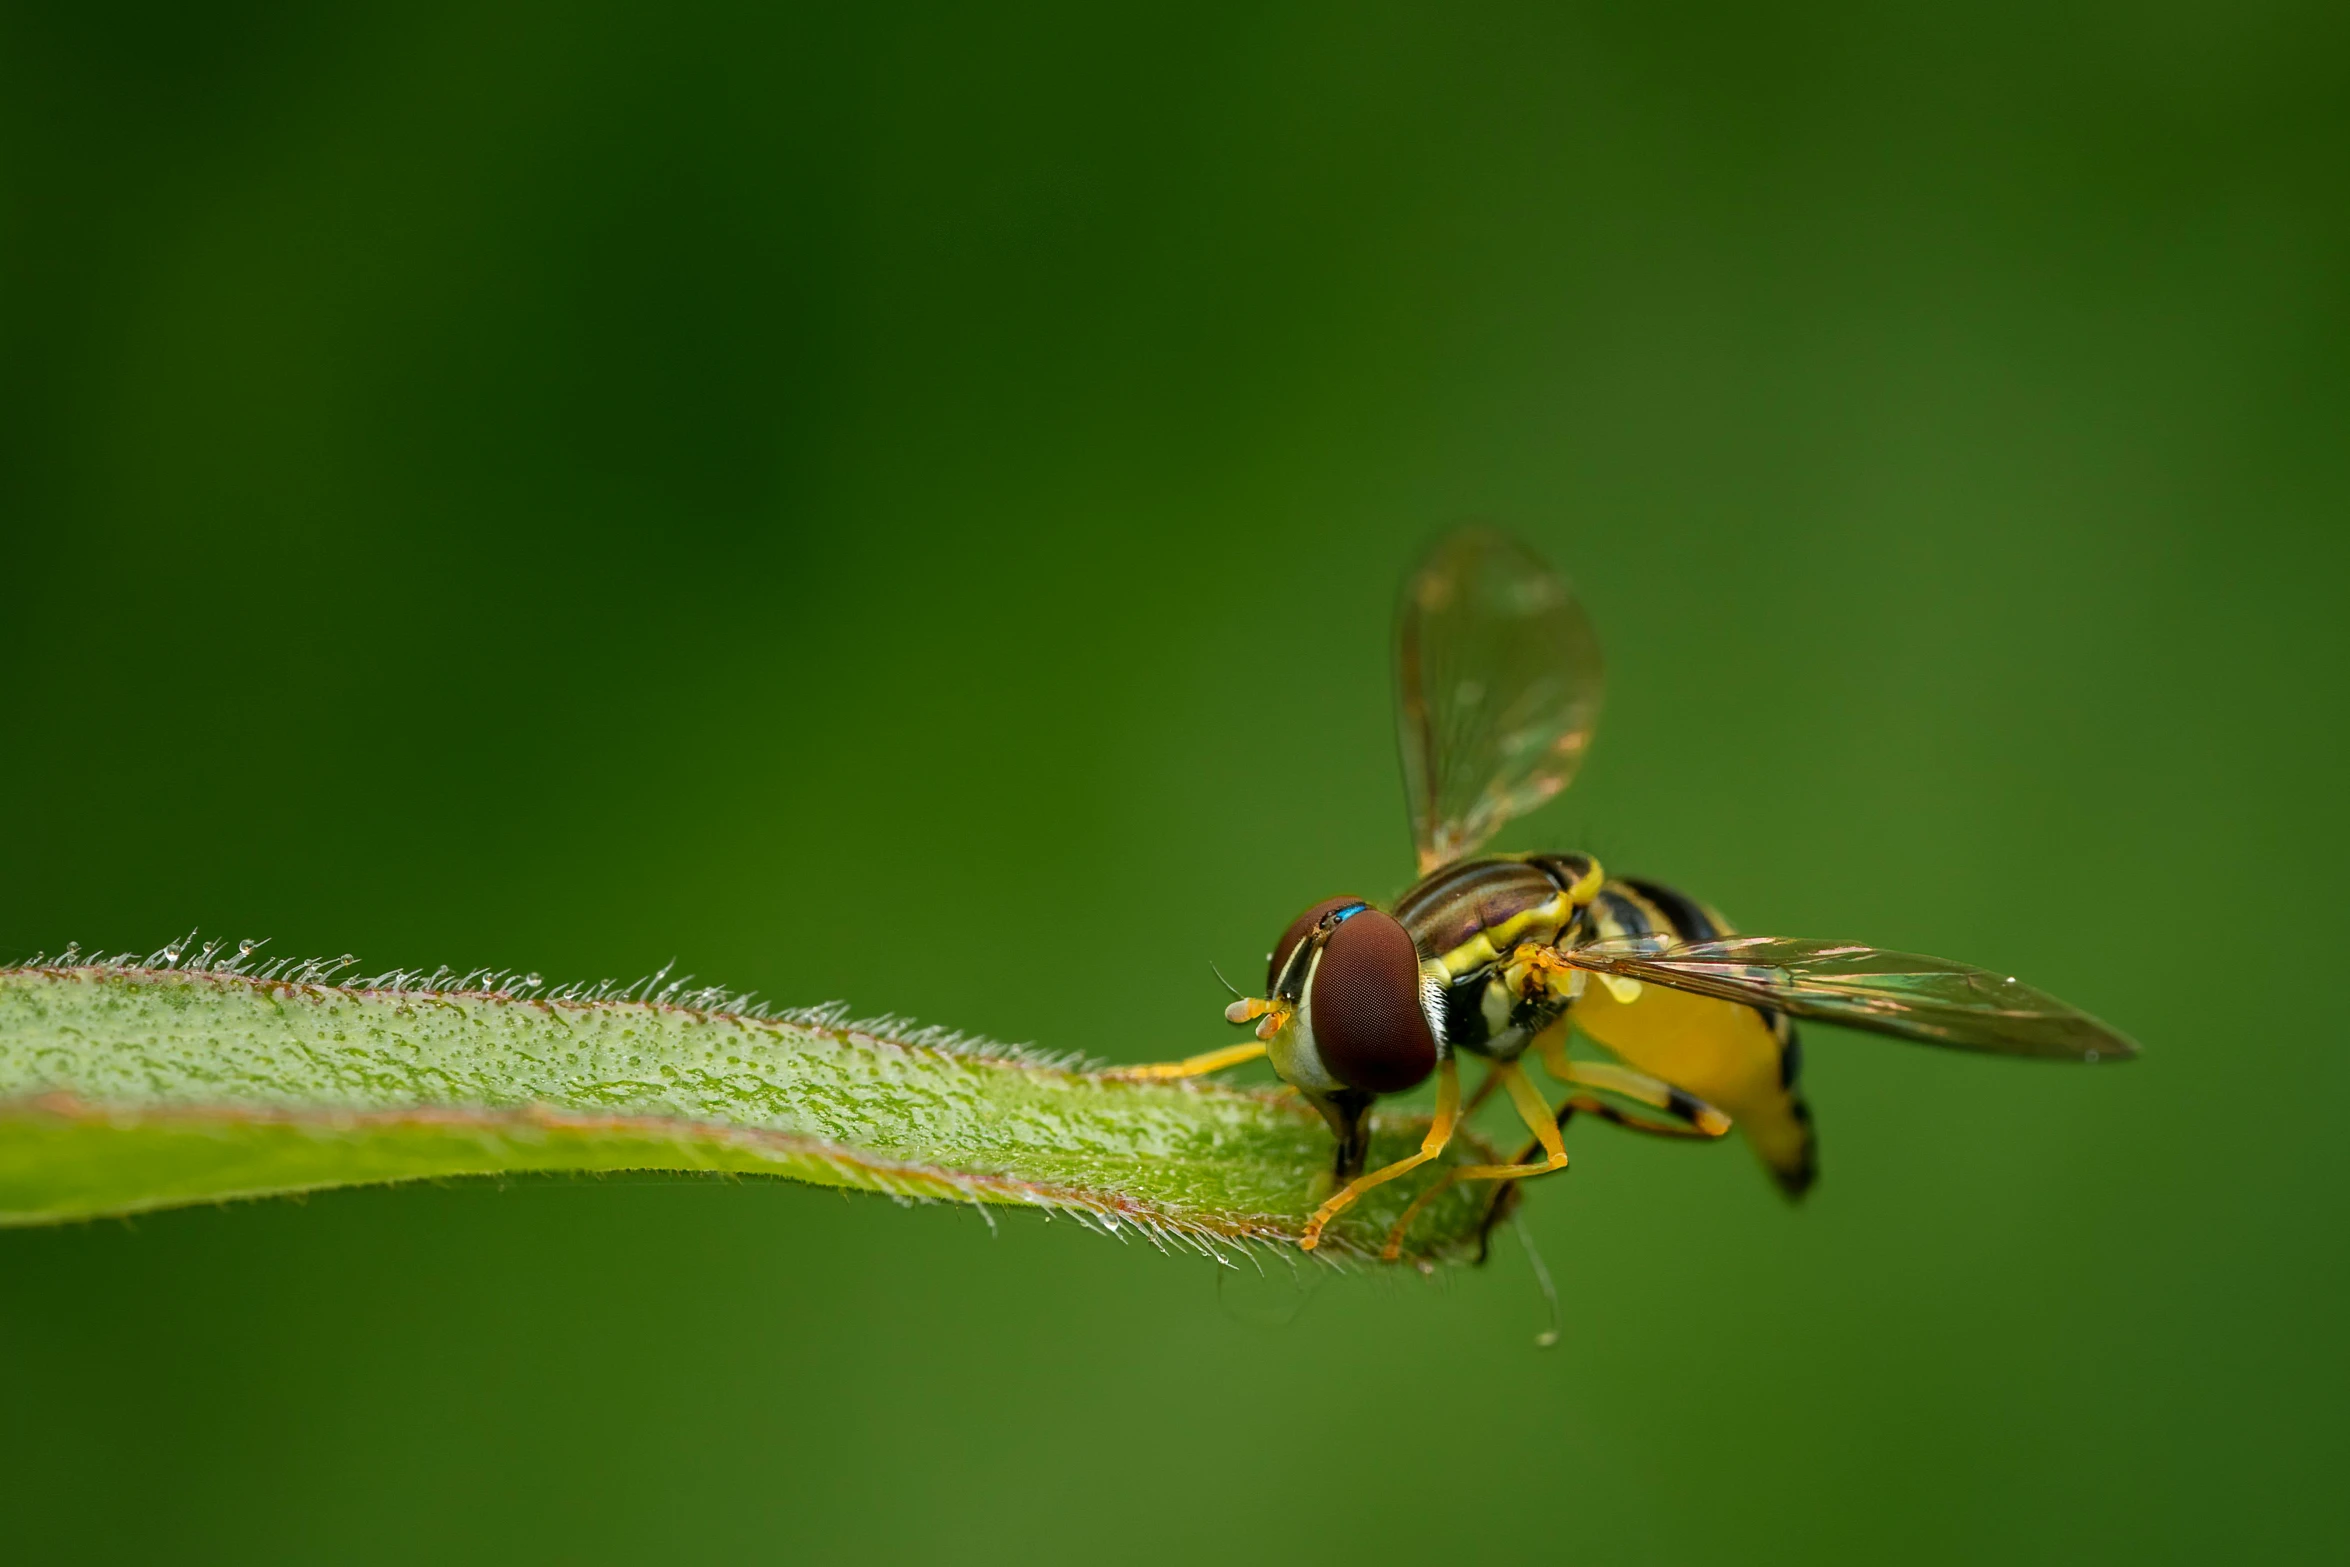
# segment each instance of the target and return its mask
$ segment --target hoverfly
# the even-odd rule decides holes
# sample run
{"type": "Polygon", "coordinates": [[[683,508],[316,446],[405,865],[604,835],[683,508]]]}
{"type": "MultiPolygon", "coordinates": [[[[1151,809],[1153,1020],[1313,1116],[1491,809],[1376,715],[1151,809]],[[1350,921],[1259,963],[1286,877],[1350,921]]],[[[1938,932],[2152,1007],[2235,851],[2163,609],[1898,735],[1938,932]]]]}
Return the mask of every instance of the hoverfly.
{"type": "MultiPolygon", "coordinates": [[[[1800,1051],[1793,1019],[1811,1018],[1934,1045],[2090,1063],[2131,1058],[2137,1046],[2090,1016],[2021,982],[1957,963],[1833,941],[1741,936],[1713,909],[1655,880],[1609,877],[1588,853],[1475,854],[1500,827],[1564,790],[1586,754],[1603,701],[1599,640],[1566,581],[1510,536],[1478,528],[1443,539],[1408,581],[1397,624],[1397,723],[1420,879],[1388,909],[1354,896],[1320,900],[1293,919],[1268,956],[1265,997],[1234,1000],[1226,1019],[1254,1027],[1255,1042],[1133,1071],[1156,1079],[1198,1075],[1261,1057],[1323,1115],[1336,1138],[1335,1191],[1310,1217],[1300,1244],[1314,1250],[1330,1222],[1368,1190],[1441,1156],[1464,1118],[1498,1085],[1534,1138],[1515,1163],[1454,1167],[1443,1181],[1513,1181],[1566,1168],[1562,1129],[1578,1110],[1654,1135],[1716,1138],[1736,1124],[1784,1191],[1800,1196],[1816,1174],[1814,1129],[1798,1086],[1800,1051]],[[1437,1083],[1434,1119],[1417,1154],[1365,1173],[1372,1103],[1433,1078],[1437,1083]],[[1464,1106],[1457,1072],[1463,1053],[1490,1063],[1484,1083],[1464,1106]],[[1523,1070],[1528,1053],[1571,1095],[1555,1108],[1523,1070]],[[1606,1063],[1568,1055],[1568,1021],[1617,1058],[1606,1063]],[[1575,1089],[1609,1094],[1671,1117],[1655,1121],[1575,1089]]],[[[1396,1222],[1383,1254],[1392,1259],[1431,1189],[1396,1222]]]]}

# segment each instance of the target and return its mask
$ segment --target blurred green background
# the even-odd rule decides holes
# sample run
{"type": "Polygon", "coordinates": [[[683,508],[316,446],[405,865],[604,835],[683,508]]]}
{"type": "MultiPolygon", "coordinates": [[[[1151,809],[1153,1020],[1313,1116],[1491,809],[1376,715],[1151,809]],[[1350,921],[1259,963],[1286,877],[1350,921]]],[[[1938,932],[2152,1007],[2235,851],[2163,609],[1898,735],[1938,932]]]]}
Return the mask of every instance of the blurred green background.
{"type": "Polygon", "coordinates": [[[2024,974],[2142,1038],[2144,1062],[2088,1073],[1813,1034],[1824,1180],[1791,1210],[1739,1150],[1657,1146],[1579,1125],[1577,1166],[1528,1205],[1567,1302],[1565,1345],[1538,1354],[1539,1296],[1514,1248],[1483,1272],[1259,1289],[1073,1228],[782,1186],[588,1182],[366,1191],[0,1236],[0,1485],[13,1559],[1062,1561],[2314,1560],[2340,1549],[2350,1180],[2340,1147],[2346,507],[2350,497],[2350,12],[2322,5],[1155,7],[0,7],[0,952],[269,934],[279,949],[625,978],[658,966],[1131,1060],[1223,1042],[1210,958],[1244,972],[1298,906],[1408,878],[1384,649],[1398,576],[1435,530],[1474,517],[1513,526],[1574,573],[1612,655],[1611,710],[1578,788],[1504,841],[1578,847],[1709,896],[1750,927],[1941,952],[2024,974]]]}

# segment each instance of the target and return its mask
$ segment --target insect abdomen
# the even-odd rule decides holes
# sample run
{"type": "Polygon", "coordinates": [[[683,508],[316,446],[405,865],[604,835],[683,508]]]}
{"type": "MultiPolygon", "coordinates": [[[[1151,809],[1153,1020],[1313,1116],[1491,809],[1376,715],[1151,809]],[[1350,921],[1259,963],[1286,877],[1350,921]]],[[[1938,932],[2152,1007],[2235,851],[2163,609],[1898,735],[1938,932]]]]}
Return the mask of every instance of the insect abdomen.
{"type": "MultiPolygon", "coordinates": [[[[1809,1187],[1816,1173],[1816,1139],[1808,1109],[1797,1086],[1801,1048],[1792,1022],[1780,1013],[1648,985],[1630,1002],[1619,1001],[1608,985],[1592,984],[1573,1008],[1575,1026],[1630,1064],[1718,1106],[1733,1118],[1783,1189],[1793,1197],[1809,1187]]],[[[1717,913],[1669,886],[1626,877],[1606,883],[1593,905],[1591,923],[1597,938],[1667,934],[1684,941],[1713,941],[1736,933],[1717,913]]]]}

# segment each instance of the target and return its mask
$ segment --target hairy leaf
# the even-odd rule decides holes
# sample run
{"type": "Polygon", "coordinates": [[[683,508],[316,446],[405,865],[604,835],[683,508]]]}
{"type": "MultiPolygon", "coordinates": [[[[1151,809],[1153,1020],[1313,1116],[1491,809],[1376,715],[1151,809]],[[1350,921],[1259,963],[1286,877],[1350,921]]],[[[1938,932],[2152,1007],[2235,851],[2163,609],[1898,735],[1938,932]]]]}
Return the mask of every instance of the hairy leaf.
{"type": "MultiPolygon", "coordinates": [[[[1290,1097],[1211,1084],[1133,1081],[889,1022],[856,1024],[836,1010],[771,1015],[721,993],[645,987],[548,992],[535,977],[390,975],[380,982],[326,983],[332,964],[248,972],[205,954],[182,967],[176,945],[150,961],[122,959],[0,970],[0,1224],[33,1224],[355,1184],[531,1172],[694,1171],[781,1177],[923,1199],[1044,1208],[1104,1229],[1218,1252],[1252,1242],[1291,1243],[1326,1186],[1331,1140],[1316,1114],[1290,1097]]],[[[1416,1220],[1406,1256],[1425,1265],[1474,1245],[1485,1189],[1453,1187],[1416,1220]]],[[[1370,1254],[1431,1172],[1377,1189],[1332,1232],[1339,1253],[1370,1254]]],[[[1411,1151],[1426,1122],[1392,1115],[1376,1123],[1374,1164],[1411,1151]]],[[[1490,1151],[1456,1144],[1459,1159],[1491,1158],[1490,1151]]]]}

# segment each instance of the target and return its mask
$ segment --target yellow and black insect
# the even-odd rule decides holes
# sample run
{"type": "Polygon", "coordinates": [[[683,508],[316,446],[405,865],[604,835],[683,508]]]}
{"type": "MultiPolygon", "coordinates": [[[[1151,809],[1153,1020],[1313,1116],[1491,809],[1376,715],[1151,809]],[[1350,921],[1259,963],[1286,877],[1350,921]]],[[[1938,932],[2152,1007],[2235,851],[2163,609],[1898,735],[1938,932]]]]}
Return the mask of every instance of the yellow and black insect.
{"type": "MultiPolygon", "coordinates": [[[[1444,539],[1409,581],[1398,620],[1398,731],[1421,879],[1385,911],[1359,896],[1324,899],[1294,919],[1269,955],[1265,997],[1235,1000],[1226,1018],[1255,1026],[1257,1042],[1136,1071],[1155,1078],[1198,1075],[1263,1056],[1318,1110],[1335,1133],[1337,1190],[1311,1217],[1300,1244],[1313,1250],[1327,1225],[1365,1191],[1442,1155],[1460,1123],[1496,1086],[1505,1091],[1535,1139],[1514,1164],[1458,1166],[1446,1181],[1511,1181],[1567,1167],[1561,1129],[1577,1111],[1661,1136],[1718,1137],[1736,1123],[1784,1190],[1800,1196],[1816,1174],[1814,1130],[1798,1086],[1800,1052],[1792,1018],[1812,1018],[1921,1042],[2013,1055],[2093,1062],[2133,1057],[2136,1045],[2090,1016],[2020,982],[1954,962],[1837,942],[1739,935],[1711,908],[1653,880],[1607,877],[1593,857],[1575,852],[1472,857],[1499,827],[1566,788],[1587,750],[1602,703],[1603,665],[1596,634],[1564,580],[1512,538],[1475,529],[1444,539]],[[1435,1118],[1418,1154],[1365,1174],[1368,1112],[1376,1098],[1413,1088],[1437,1078],[1435,1118]],[[1486,1058],[1490,1073],[1465,1107],[1456,1072],[1461,1052],[1486,1058]],[[1519,1064],[1530,1051],[1570,1095],[1554,1108],[1519,1064]],[[1617,1061],[1572,1058],[1565,1047],[1568,1019],[1617,1061]],[[1613,1095],[1673,1117],[1661,1122],[1622,1110],[1589,1091],[1613,1095]]],[[[1411,1206],[1387,1239],[1391,1258],[1430,1191],[1411,1206]]]]}

